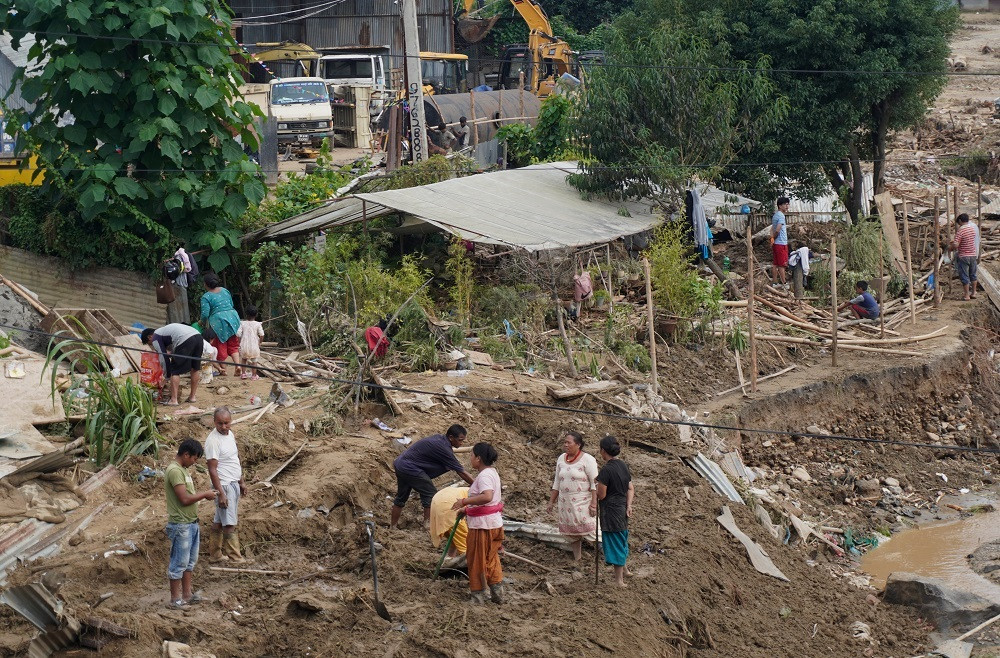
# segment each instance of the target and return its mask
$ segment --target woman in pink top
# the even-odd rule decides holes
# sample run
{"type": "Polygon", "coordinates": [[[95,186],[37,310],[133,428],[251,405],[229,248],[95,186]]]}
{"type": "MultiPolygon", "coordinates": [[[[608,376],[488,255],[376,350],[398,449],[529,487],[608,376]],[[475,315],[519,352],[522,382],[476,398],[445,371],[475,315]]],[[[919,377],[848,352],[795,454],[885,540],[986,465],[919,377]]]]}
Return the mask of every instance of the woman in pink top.
{"type": "Polygon", "coordinates": [[[489,443],[479,442],[473,446],[471,464],[478,473],[469,490],[469,496],[456,501],[452,509],[467,517],[468,532],[466,553],[472,603],[478,604],[485,603],[484,590],[488,584],[492,601],[497,604],[502,603],[502,570],[499,555],[504,537],[502,516],[501,483],[497,472],[493,465],[498,457],[496,450],[489,443]]]}

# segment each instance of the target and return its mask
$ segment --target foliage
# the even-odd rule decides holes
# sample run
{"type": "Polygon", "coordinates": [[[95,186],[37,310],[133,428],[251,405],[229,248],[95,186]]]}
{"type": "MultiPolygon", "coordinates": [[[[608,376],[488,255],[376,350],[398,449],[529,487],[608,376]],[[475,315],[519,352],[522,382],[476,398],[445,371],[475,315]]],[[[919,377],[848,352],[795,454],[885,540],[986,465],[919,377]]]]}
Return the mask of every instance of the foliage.
{"type": "Polygon", "coordinates": [[[702,19],[702,25],[711,25],[713,37],[724,42],[734,61],[754,62],[764,55],[770,58],[777,102],[787,101],[789,110],[784,121],[771,127],[742,158],[743,163],[789,162],[805,164],[738,167],[729,172],[733,181],[746,185],[746,191],[756,198],[767,199],[790,188],[808,195],[823,191],[826,181],[845,193],[852,218],[857,222],[866,212],[853,190],[860,190],[861,160],[874,160],[876,191],[881,191],[888,133],[919,123],[944,84],[950,38],[959,25],[957,6],[940,0],[776,0],[765,2],[726,0],[705,11],[703,4],[683,0],[670,6],[687,3],[687,16],[711,14],[716,20],[702,19]],[[801,75],[800,70],[824,70],[858,72],[845,74],[801,75]]]}
{"type": "Polygon", "coordinates": [[[627,308],[619,305],[612,310],[605,321],[604,344],[613,352],[620,357],[623,362],[633,368],[645,372],[649,372],[652,362],[648,349],[635,340],[637,327],[633,324],[627,308]]]}
{"type": "MultiPolygon", "coordinates": [[[[249,160],[234,135],[250,146],[257,143],[250,126],[259,111],[239,99],[237,85],[241,70],[229,54],[239,47],[230,35],[231,13],[220,0],[73,0],[0,0],[0,28],[10,34],[14,47],[20,47],[25,34],[33,34],[36,41],[28,50],[29,66],[17,73],[21,96],[35,109],[9,111],[15,125],[29,125],[25,140],[46,171],[41,188],[52,200],[67,195],[77,203],[82,220],[97,223],[115,233],[128,233],[160,256],[170,251],[172,237],[186,242],[191,249],[210,248],[209,264],[218,271],[230,263],[226,248],[240,246],[236,220],[265,194],[258,167],[249,160]]],[[[88,239],[100,240],[100,232],[88,239]]]]}
{"type": "Polygon", "coordinates": [[[941,162],[942,166],[942,172],[948,175],[959,176],[975,181],[980,177],[988,179],[991,155],[983,149],[973,149],[959,156],[951,158],[943,158],[941,162]]]}
{"type": "Polygon", "coordinates": [[[421,371],[437,367],[439,363],[439,353],[436,340],[429,330],[427,314],[419,303],[411,302],[401,309],[395,325],[398,329],[393,339],[395,346],[403,353],[407,368],[412,371],[421,371]]]}
{"type": "Polygon", "coordinates": [[[474,282],[472,261],[469,257],[464,241],[459,238],[454,237],[449,245],[448,250],[449,257],[446,262],[445,267],[446,272],[452,280],[452,285],[449,291],[449,296],[456,312],[457,321],[462,325],[468,327],[470,323],[474,282]]]}
{"type": "Polygon", "coordinates": [[[536,330],[542,327],[545,321],[545,311],[552,303],[536,285],[521,284],[515,286],[491,285],[478,288],[475,296],[473,317],[477,326],[485,328],[489,331],[497,333],[505,332],[504,320],[508,321],[517,330],[536,330]]]}
{"type": "Polygon", "coordinates": [[[405,166],[385,176],[372,179],[365,184],[365,191],[371,192],[401,189],[431,184],[479,172],[479,167],[475,160],[462,156],[455,155],[450,158],[440,155],[435,155],[416,165],[405,166]]]}
{"type": "Polygon", "coordinates": [[[318,204],[337,196],[336,191],[351,181],[352,170],[349,166],[338,168],[330,166],[328,160],[328,150],[324,149],[321,156],[317,160],[317,169],[311,173],[302,175],[290,172],[287,179],[279,182],[272,195],[257,206],[251,207],[243,217],[241,228],[242,232],[249,232],[308,211],[318,204]]]}
{"type": "MultiPolygon", "coordinates": [[[[275,306],[285,308],[286,315],[282,320],[286,331],[294,332],[296,319],[304,323],[314,346],[325,345],[328,352],[343,354],[354,353],[350,346],[354,321],[361,330],[390,315],[425,282],[428,275],[417,265],[414,256],[404,256],[398,267],[390,268],[383,263],[384,254],[372,242],[363,242],[345,234],[328,240],[324,250],[273,243],[261,244],[251,258],[251,290],[257,298],[269,297],[276,284],[279,299],[275,306]]],[[[430,303],[426,289],[416,296],[416,304],[426,306],[430,303]]]]}
{"type": "Polygon", "coordinates": [[[509,361],[522,362],[527,358],[527,344],[522,340],[515,337],[509,339],[504,336],[484,336],[480,338],[480,349],[489,354],[496,363],[501,363],[509,361]]]}
{"type": "Polygon", "coordinates": [[[889,247],[885,242],[879,218],[869,218],[866,220],[853,225],[848,229],[842,241],[843,247],[842,253],[848,269],[856,271],[872,272],[877,275],[879,268],[880,242],[884,269],[887,273],[891,266],[889,247]]]}
{"type": "Polygon", "coordinates": [[[703,310],[712,315],[719,313],[721,297],[721,286],[715,285],[701,278],[690,263],[691,244],[687,240],[684,227],[680,222],[671,222],[657,228],[647,251],[647,256],[650,262],[652,288],[655,302],[672,314],[682,318],[691,318],[703,310]]]}
{"type": "Polygon", "coordinates": [[[727,344],[731,350],[739,354],[747,351],[749,343],[747,333],[744,332],[742,323],[737,323],[733,328],[726,336],[727,344]]]}
{"type": "Polygon", "coordinates": [[[567,96],[560,94],[552,94],[543,100],[536,125],[532,127],[519,123],[507,124],[498,129],[496,138],[507,146],[507,164],[512,167],[521,167],[537,162],[545,162],[566,159],[573,156],[572,147],[570,143],[571,129],[570,114],[572,110],[572,102],[567,96]]]}
{"type": "MultiPolygon", "coordinates": [[[[553,15],[550,21],[554,34],[559,36],[565,40],[575,52],[595,51],[604,49],[610,36],[612,30],[610,22],[602,22],[592,27],[581,26],[570,22],[569,18],[563,15],[553,15]]],[[[619,13],[624,8],[618,8],[619,13]]]]}
{"type": "MultiPolygon", "coordinates": [[[[75,339],[57,340],[53,338],[49,347],[44,368],[50,369],[52,397],[56,397],[59,366],[66,363],[71,371],[83,369],[87,382],[87,407],[85,423],[85,433],[90,455],[98,465],[119,464],[131,455],[158,453],[158,441],[162,438],[156,427],[156,408],[151,393],[131,378],[116,378],[110,373],[111,368],[100,347],[90,342],[81,342],[75,339]]],[[[80,322],[76,321],[75,331],[86,340],[90,340],[90,335],[80,322]]]]}
{"type": "Polygon", "coordinates": [[[7,232],[11,246],[38,254],[59,257],[71,269],[81,269],[96,266],[115,267],[130,270],[152,272],[158,268],[160,254],[150,249],[148,244],[129,231],[113,231],[108,224],[98,219],[86,220],[82,218],[75,202],[68,198],[51,201],[39,187],[21,184],[0,187],[0,227],[7,232]]]}
{"type": "Polygon", "coordinates": [[[638,197],[677,198],[693,175],[709,181],[721,174],[722,167],[750,148],[760,132],[777,126],[787,107],[783,101],[774,101],[777,89],[767,75],[768,58],[758,57],[751,63],[730,63],[733,70],[719,69],[719,54],[708,39],[663,21],[648,21],[634,15],[625,15],[616,22],[606,54],[607,66],[593,68],[572,127],[583,152],[582,173],[570,177],[570,182],[584,192],[619,200],[638,197]]]}

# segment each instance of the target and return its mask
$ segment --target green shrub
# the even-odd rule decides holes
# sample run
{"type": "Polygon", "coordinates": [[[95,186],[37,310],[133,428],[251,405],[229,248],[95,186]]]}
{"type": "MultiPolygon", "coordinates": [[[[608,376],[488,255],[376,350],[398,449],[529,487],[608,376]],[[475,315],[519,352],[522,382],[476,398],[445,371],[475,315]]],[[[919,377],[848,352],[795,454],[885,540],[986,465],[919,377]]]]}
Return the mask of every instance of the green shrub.
{"type": "Polygon", "coordinates": [[[548,297],[535,285],[522,284],[514,286],[500,285],[477,287],[474,304],[473,323],[494,333],[505,332],[503,321],[508,320],[515,329],[539,330],[545,323],[545,314],[551,303],[548,297]]]}
{"type": "Polygon", "coordinates": [[[990,154],[982,149],[973,149],[957,157],[949,158],[943,158],[941,162],[943,173],[950,175],[964,177],[975,182],[978,177],[987,177],[991,160],[990,154]]]}

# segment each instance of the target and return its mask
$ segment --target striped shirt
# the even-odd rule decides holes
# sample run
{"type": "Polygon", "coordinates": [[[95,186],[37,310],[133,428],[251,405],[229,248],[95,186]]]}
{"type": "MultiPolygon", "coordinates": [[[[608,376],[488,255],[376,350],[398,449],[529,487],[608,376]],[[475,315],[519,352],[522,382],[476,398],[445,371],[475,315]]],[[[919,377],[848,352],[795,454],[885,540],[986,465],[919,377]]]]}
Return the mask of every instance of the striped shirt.
{"type": "Polygon", "coordinates": [[[951,245],[957,250],[959,257],[974,257],[978,255],[978,232],[974,224],[967,222],[957,230],[951,245]]]}

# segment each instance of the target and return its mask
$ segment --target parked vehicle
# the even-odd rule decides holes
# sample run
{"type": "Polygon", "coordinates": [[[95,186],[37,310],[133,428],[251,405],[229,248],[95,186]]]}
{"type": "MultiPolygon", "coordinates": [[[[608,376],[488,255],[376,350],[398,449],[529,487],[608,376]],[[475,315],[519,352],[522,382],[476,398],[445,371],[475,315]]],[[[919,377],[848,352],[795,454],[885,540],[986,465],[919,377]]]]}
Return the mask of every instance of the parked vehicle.
{"type": "Polygon", "coordinates": [[[277,137],[279,145],[291,144],[320,146],[323,139],[332,137],[332,126],[333,120],[329,92],[325,81],[317,76],[274,80],[270,84],[270,112],[277,122],[277,137]]]}

